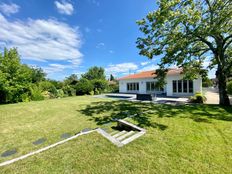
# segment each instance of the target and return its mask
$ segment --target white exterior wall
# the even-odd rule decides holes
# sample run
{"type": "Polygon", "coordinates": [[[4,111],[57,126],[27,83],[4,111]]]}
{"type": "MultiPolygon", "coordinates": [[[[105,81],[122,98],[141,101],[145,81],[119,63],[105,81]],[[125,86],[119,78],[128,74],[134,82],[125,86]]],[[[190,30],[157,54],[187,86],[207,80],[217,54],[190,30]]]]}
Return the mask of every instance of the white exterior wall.
{"type": "MultiPolygon", "coordinates": [[[[119,92],[122,93],[130,93],[131,91],[128,92],[127,89],[127,83],[139,83],[139,91],[135,91],[133,92],[141,94],[145,94],[147,93],[146,86],[146,82],[153,82],[158,81],[153,78],[145,78],[143,79],[135,79],[131,80],[133,79],[129,80],[131,79],[125,80],[119,80],[119,92]]],[[[166,92],[166,87],[164,87],[164,92],[166,92]]]]}
{"type": "MultiPolygon", "coordinates": [[[[164,93],[167,93],[167,96],[190,96],[196,93],[197,92],[202,92],[202,80],[201,78],[194,80],[193,81],[193,93],[179,93],[173,94],[173,80],[182,80],[183,78],[183,76],[181,75],[175,75],[171,76],[167,76],[167,80],[166,81],[167,83],[165,87],[164,88],[164,93]]],[[[133,79],[123,80],[119,80],[119,92],[122,93],[131,93],[131,91],[127,91],[127,83],[139,83],[139,91],[133,91],[132,93],[146,94],[147,93],[146,88],[146,82],[152,82],[156,81],[155,79],[151,78],[146,78],[142,79],[133,79]]]]}

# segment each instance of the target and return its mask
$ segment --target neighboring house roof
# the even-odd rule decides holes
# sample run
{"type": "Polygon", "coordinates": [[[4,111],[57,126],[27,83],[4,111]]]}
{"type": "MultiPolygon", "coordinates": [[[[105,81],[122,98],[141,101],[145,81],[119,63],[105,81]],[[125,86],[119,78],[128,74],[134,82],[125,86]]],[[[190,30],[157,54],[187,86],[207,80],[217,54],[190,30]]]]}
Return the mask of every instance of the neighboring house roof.
{"type": "MultiPolygon", "coordinates": [[[[139,73],[133,74],[119,78],[118,80],[121,80],[134,79],[151,78],[157,77],[156,71],[154,70],[150,71],[144,71],[139,73]]],[[[182,69],[174,68],[176,69],[172,68],[174,69],[169,69],[167,73],[167,75],[179,75],[182,71],[182,69]]]]}

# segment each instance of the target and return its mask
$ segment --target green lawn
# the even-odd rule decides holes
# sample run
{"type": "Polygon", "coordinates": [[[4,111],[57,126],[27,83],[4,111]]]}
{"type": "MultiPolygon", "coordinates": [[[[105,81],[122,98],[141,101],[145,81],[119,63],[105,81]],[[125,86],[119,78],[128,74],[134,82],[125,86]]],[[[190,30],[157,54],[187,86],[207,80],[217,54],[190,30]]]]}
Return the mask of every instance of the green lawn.
{"type": "MultiPolygon", "coordinates": [[[[64,133],[69,133],[74,134],[85,128],[107,127],[104,124],[114,118],[124,118],[128,115],[124,112],[128,110],[131,114],[138,113],[138,116],[127,120],[147,129],[147,133],[143,136],[122,148],[118,148],[100,135],[96,133],[82,136],[76,139],[37,155],[4,167],[0,167],[0,173],[100,173],[190,173],[232,173],[232,107],[222,107],[211,105],[198,105],[182,106],[156,105],[141,103],[134,103],[115,100],[94,98],[90,96],[84,96],[82,97],[74,97],[36,102],[24,103],[8,105],[0,105],[0,153],[10,149],[16,148],[18,152],[10,157],[0,157],[0,162],[11,159],[56,142],[60,140],[60,135],[64,133]],[[36,146],[31,143],[44,136],[47,140],[44,144],[36,146]]],[[[109,127],[115,125],[113,122],[112,125],[108,125],[108,131],[112,131],[109,127]]]]}

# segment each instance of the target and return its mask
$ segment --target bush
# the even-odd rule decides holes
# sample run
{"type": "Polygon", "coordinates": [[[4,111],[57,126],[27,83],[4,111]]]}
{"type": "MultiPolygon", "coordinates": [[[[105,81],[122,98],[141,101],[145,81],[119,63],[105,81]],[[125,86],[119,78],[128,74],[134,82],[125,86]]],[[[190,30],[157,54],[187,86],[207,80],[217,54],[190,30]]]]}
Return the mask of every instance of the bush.
{"type": "Polygon", "coordinates": [[[30,89],[31,96],[31,100],[35,101],[44,100],[44,95],[43,97],[42,92],[38,86],[34,85],[32,85],[30,89]]]}
{"type": "Polygon", "coordinates": [[[118,93],[119,91],[119,84],[117,83],[113,84],[110,84],[108,90],[109,92],[114,93],[118,93]]]}
{"type": "Polygon", "coordinates": [[[90,83],[92,82],[84,78],[83,78],[81,79],[80,80],[76,86],[76,93],[77,95],[81,95],[90,94],[92,90],[93,92],[94,88],[94,87],[92,83],[90,83]]]}
{"type": "Polygon", "coordinates": [[[45,99],[49,99],[54,98],[50,92],[48,91],[44,91],[43,90],[42,95],[44,98],[45,99]]]}
{"type": "Polygon", "coordinates": [[[49,94],[50,98],[56,98],[57,96],[57,90],[53,84],[51,82],[47,81],[43,81],[39,83],[39,88],[43,91],[47,91],[51,94],[49,94]]]}
{"type": "Polygon", "coordinates": [[[95,93],[95,94],[99,94],[105,91],[108,87],[108,82],[106,80],[100,79],[95,79],[91,81],[93,85],[95,93]]]}
{"type": "Polygon", "coordinates": [[[227,86],[227,90],[228,94],[232,95],[232,81],[231,81],[229,82],[228,82],[227,86]]]}
{"type": "Polygon", "coordinates": [[[91,90],[90,95],[94,95],[94,91],[92,91],[91,90]]]}
{"type": "Polygon", "coordinates": [[[60,90],[57,90],[57,96],[58,98],[62,98],[66,95],[64,95],[64,91],[62,89],[58,89],[60,90]]]}
{"type": "Polygon", "coordinates": [[[76,96],[76,90],[72,87],[68,85],[66,87],[65,85],[62,89],[64,93],[64,96],[76,96]]]}
{"type": "Polygon", "coordinates": [[[190,97],[190,102],[195,103],[203,103],[207,100],[205,96],[201,95],[203,94],[199,92],[197,92],[194,96],[190,97]]]}
{"type": "Polygon", "coordinates": [[[25,93],[21,95],[22,101],[23,102],[29,102],[30,100],[30,98],[28,93],[25,93]]]}

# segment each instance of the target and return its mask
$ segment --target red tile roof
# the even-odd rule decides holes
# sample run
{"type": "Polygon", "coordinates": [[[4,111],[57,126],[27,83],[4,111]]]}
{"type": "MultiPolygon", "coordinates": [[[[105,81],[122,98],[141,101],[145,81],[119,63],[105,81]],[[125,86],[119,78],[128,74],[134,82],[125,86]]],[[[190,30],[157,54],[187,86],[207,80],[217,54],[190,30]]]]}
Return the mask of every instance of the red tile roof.
{"type": "MultiPolygon", "coordinates": [[[[148,78],[153,78],[157,76],[155,72],[157,71],[153,70],[151,71],[145,71],[135,74],[133,74],[119,78],[118,80],[122,80],[133,79],[148,78]]],[[[169,69],[167,73],[167,75],[179,75],[182,71],[182,69],[172,68],[174,69],[169,69]]]]}

